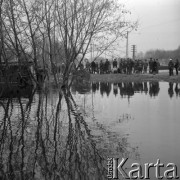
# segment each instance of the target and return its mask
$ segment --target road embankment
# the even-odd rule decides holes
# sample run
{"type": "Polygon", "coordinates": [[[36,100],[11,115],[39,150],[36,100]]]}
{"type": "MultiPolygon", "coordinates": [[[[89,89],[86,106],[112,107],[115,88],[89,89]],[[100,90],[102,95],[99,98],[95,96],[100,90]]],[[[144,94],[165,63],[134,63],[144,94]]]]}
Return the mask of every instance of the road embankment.
{"type": "Polygon", "coordinates": [[[180,83],[180,73],[179,75],[169,76],[168,72],[158,72],[160,73],[155,75],[151,74],[134,74],[130,75],[124,74],[91,74],[90,78],[92,82],[133,82],[144,81],[142,82],[151,81],[156,81],[160,82],[164,81],[167,82],[171,82],[180,83]]]}

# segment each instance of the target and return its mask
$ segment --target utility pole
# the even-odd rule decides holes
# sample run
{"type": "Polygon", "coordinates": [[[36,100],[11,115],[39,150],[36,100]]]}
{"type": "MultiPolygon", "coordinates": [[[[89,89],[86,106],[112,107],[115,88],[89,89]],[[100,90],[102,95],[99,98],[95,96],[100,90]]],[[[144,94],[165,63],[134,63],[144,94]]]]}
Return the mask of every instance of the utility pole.
{"type": "Polygon", "coordinates": [[[126,46],[126,58],[128,58],[128,41],[129,31],[127,31],[126,46]]]}
{"type": "Polygon", "coordinates": [[[133,61],[135,59],[136,51],[137,50],[136,45],[132,45],[132,55],[133,61]]]}

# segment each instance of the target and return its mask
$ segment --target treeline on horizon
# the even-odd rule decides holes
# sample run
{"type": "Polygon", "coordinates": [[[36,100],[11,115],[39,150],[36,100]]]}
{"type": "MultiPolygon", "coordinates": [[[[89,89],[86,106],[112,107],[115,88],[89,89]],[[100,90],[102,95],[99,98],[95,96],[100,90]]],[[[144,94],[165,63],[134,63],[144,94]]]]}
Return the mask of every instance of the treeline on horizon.
{"type": "Polygon", "coordinates": [[[158,50],[160,49],[155,50],[151,50],[147,51],[144,55],[144,58],[148,58],[146,59],[152,58],[156,58],[161,60],[165,59],[163,60],[168,60],[170,58],[174,60],[179,59],[180,61],[180,46],[175,50],[158,50]]]}

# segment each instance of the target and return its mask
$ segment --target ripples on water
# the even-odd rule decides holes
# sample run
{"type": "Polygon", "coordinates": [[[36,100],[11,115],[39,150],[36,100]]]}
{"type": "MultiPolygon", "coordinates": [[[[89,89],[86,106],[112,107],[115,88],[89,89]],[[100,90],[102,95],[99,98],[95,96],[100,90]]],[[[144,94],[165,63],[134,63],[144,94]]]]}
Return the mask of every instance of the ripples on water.
{"type": "MultiPolygon", "coordinates": [[[[91,180],[106,179],[107,171],[106,172],[107,157],[128,157],[132,159],[139,160],[141,155],[138,145],[131,143],[130,132],[125,130],[129,127],[128,123],[133,122],[136,118],[134,114],[126,109],[123,109],[124,103],[122,99],[128,100],[127,108],[131,98],[139,94],[149,95],[149,97],[156,97],[160,92],[160,86],[158,82],[130,83],[87,83],[83,86],[74,85],[71,89],[72,94],[65,92],[61,95],[58,90],[52,87],[46,90],[36,91],[29,89],[25,91],[6,93],[1,94],[0,107],[0,179],[27,179],[59,179],[70,180],[89,179],[91,180]],[[120,106],[122,101],[122,105],[118,111],[114,110],[114,106],[120,106]]],[[[165,90],[170,98],[176,97],[180,97],[180,91],[179,84],[169,83],[165,90]]]]}

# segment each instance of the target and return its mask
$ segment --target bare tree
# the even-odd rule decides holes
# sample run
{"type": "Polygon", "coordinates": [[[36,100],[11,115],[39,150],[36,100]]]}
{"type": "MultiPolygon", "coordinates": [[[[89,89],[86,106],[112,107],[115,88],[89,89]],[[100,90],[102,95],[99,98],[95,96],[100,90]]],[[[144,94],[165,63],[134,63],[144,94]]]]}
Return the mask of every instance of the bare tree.
{"type": "Polygon", "coordinates": [[[135,27],[137,25],[129,22],[125,22],[125,14],[128,12],[123,12],[123,6],[118,4],[113,0],[92,0],[88,1],[84,0],[56,0],[56,9],[57,15],[56,13],[57,25],[56,30],[58,33],[58,39],[62,42],[64,47],[66,60],[66,67],[64,73],[63,83],[67,86],[68,78],[72,68],[71,64],[74,63],[77,58],[81,55],[79,62],[80,63],[88,52],[90,48],[89,48],[92,41],[96,42],[101,54],[105,50],[114,42],[120,37],[124,37],[127,30],[135,27]],[[108,43],[105,43],[104,39],[109,39],[108,43]]]}
{"type": "MultiPolygon", "coordinates": [[[[40,0],[35,0],[31,1],[27,0],[12,0],[4,2],[4,8],[0,12],[4,16],[0,16],[1,20],[0,26],[2,26],[7,35],[6,38],[6,46],[13,51],[19,62],[22,60],[21,55],[23,53],[25,57],[30,56],[34,62],[36,71],[37,74],[38,63],[41,59],[44,65],[47,61],[45,58],[47,53],[48,61],[52,67],[55,61],[60,62],[64,59],[65,69],[63,72],[62,82],[63,86],[68,87],[69,85],[70,74],[72,73],[72,69],[76,66],[76,71],[78,68],[80,63],[91,50],[91,43],[95,44],[96,50],[99,55],[112,46],[114,42],[118,39],[124,38],[127,31],[129,31],[136,27],[137,23],[133,23],[128,20],[129,12],[124,10],[124,6],[122,4],[118,4],[116,0],[40,0]],[[62,48],[59,54],[63,54],[63,57],[56,56],[57,50],[56,44],[60,44],[62,48]],[[38,54],[42,54],[41,58],[38,54]]],[[[59,83],[56,74],[53,72],[54,79],[57,85],[59,83]]],[[[2,4],[3,0],[1,0],[2,4]]]]}
{"type": "Polygon", "coordinates": [[[3,0],[1,0],[0,3],[0,37],[1,35],[0,40],[0,65],[2,61],[2,57],[3,43],[3,34],[2,21],[2,8],[3,0]]]}

